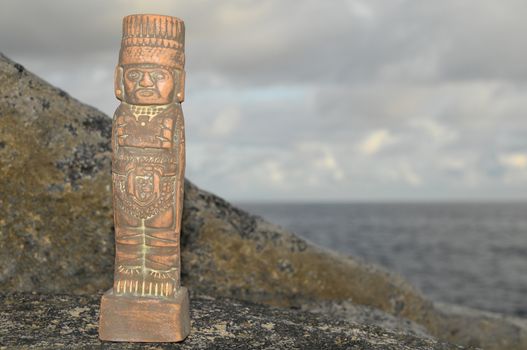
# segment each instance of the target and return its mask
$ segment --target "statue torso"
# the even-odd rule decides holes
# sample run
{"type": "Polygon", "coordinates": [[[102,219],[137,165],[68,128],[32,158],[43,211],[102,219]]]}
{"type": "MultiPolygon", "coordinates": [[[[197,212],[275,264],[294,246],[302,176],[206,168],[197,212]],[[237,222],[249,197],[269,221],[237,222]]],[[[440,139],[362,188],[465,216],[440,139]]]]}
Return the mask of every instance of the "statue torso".
{"type": "Polygon", "coordinates": [[[169,106],[163,109],[158,109],[146,107],[142,110],[140,106],[134,110],[131,105],[123,105],[118,111],[115,122],[117,141],[119,146],[123,146],[145,148],[170,149],[173,144],[174,131],[176,118],[176,112],[173,106],[169,106]]]}

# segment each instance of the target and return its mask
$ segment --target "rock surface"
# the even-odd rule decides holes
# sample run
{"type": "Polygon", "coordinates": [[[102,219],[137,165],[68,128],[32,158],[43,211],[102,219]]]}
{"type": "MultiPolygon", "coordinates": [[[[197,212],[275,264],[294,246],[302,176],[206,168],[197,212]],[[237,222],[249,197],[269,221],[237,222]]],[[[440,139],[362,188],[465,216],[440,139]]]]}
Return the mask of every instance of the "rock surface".
{"type": "Polygon", "coordinates": [[[108,117],[94,108],[84,105],[64,92],[53,87],[29,72],[23,67],[0,55],[0,284],[3,290],[19,290],[23,291],[44,290],[51,292],[83,292],[106,288],[109,281],[107,276],[113,268],[113,240],[111,236],[112,218],[112,206],[110,192],[110,148],[111,124],[108,117]]]}
{"type": "Polygon", "coordinates": [[[340,319],[359,324],[368,325],[375,325],[394,332],[410,334],[414,335],[420,338],[425,338],[434,339],[424,327],[410,320],[394,316],[374,308],[362,305],[358,305],[348,301],[314,301],[305,303],[299,308],[303,311],[325,315],[330,315],[334,319],[340,319]]]}
{"type": "MultiPolygon", "coordinates": [[[[113,227],[110,188],[110,139],[111,120],[100,112],[79,102],[41,80],[4,56],[0,56],[0,222],[0,283],[5,291],[35,291],[49,293],[96,293],[109,288],[113,275],[113,227]]],[[[434,336],[461,344],[471,344],[492,349],[527,349],[527,327],[507,319],[475,314],[469,316],[438,309],[405,281],[380,269],[314,246],[281,228],[238,209],[214,195],[201,190],[186,181],[182,238],[182,283],[196,292],[280,306],[301,308],[314,302],[351,302],[376,308],[392,315],[409,319],[423,326],[434,336]]]]}
{"type": "Polygon", "coordinates": [[[0,346],[39,349],[82,348],[133,349],[361,349],[391,349],[404,350],[417,349],[424,350],[429,349],[446,350],[462,348],[434,340],[401,333],[396,333],[374,326],[361,325],[298,311],[279,309],[238,301],[201,296],[193,296],[191,303],[192,330],[190,335],[182,344],[140,344],[99,342],[98,337],[98,316],[100,295],[90,296],[81,296],[22,294],[0,295],[0,346]]]}

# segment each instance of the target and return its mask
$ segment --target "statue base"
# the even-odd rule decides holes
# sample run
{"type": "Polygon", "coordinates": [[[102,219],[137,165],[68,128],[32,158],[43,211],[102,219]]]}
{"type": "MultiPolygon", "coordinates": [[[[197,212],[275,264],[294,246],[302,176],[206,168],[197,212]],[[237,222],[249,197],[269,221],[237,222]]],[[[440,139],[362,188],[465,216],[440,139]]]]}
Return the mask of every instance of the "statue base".
{"type": "Polygon", "coordinates": [[[99,323],[99,338],[104,341],[127,342],[178,342],[184,340],[188,335],[190,331],[189,301],[187,288],[181,287],[174,298],[169,299],[123,296],[114,295],[112,288],[102,296],[99,323]]]}

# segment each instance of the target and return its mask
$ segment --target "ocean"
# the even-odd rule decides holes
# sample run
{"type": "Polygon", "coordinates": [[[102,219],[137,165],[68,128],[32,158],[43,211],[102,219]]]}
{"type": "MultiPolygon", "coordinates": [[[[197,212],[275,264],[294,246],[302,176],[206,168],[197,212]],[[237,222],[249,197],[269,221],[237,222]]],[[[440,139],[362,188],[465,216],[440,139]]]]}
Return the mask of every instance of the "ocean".
{"type": "Polygon", "coordinates": [[[527,317],[527,203],[364,203],[328,204],[240,203],[240,207],[292,231],[314,243],[384,267],[403,276],[432,300],[454,303],[475,308],[523,317],[527,317]]]}

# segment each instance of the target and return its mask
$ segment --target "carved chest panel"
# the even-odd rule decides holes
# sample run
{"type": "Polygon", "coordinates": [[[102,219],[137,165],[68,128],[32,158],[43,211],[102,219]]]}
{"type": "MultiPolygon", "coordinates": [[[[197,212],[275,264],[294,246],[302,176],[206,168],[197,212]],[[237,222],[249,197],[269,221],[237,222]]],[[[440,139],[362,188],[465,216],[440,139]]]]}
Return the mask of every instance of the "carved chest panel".
{"type": "Polygon", "coordinates": [[[174,118],[163,113],[162,114],[153,117],[148,115],[142,115],[136,116],[132,114],[124,114],[117,117],[116,122],[117,141],[119,146],[126,146],[144,148],[153,148],[170,149],[173,143],[174,127],[174,118]]]}

